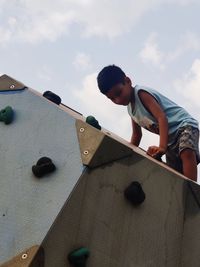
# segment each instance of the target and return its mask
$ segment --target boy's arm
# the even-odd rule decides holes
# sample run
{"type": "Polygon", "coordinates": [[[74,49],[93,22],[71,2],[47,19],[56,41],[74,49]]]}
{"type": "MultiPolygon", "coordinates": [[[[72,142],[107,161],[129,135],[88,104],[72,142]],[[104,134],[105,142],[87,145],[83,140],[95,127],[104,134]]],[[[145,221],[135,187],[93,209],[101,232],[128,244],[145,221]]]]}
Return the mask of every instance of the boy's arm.
{"type": "Polygon", "coordinates": [[[143,91],[140,91],[139,93],[140,99],[145,107],[155,118],[158,122],[159,127],[159,131],[160,139],[159,146],[150,146],[147,151],[147,153],[153,157],[160,154],[161,155],[165,154],[167,148],[168,138],[168,121],[166,116],[163,110],[159,104],[154,97],[147,92],[143,91]]]}
{"type": "Polygon", "coordinates": [[[134,146],[139,146],[141,138],[142,138],[142,133],[141,128],[136,122],[135,123],[133,119],[131,119],[132,125],[132,131],[131,144],[136,145],[134,146]]]}

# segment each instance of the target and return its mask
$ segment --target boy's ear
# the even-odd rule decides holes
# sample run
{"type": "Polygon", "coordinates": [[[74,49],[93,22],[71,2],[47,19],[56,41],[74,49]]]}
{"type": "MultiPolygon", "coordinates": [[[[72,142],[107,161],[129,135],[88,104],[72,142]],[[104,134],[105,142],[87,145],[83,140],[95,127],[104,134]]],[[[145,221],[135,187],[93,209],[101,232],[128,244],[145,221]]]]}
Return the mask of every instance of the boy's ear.
{"type": "Polygon", "coordinates": [[[130,78],[126,76],[125,78],[125,82],[129,84],[130,85],[132,85],[132,82],[130,78]]]}

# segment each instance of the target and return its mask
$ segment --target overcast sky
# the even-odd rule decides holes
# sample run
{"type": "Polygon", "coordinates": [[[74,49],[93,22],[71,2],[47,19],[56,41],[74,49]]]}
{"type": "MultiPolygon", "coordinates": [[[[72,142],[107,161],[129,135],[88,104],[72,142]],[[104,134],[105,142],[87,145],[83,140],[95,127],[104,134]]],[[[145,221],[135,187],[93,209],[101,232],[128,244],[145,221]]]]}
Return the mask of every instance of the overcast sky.
{"type": "MultiPolygon", "coordinates": [[[[200,122],[199,102],[200,98],[200,31],[199,24],[200,0],[194,0],[89,0],[59,0],[55,1],[45,0],[0,0],[0,73],[9,75],[31,87],[41,92],[51,90],[61,97],[63,103],[80,112],[85,116],[94,115],[103,127],[129,140],[131,135],[131,127],[130,120],[125,107],[116,106],[99,93],[96,82],[97,73],[106,65],[115,64],[123,68],[127,75],[132,79],[133,85],[138,84],[150,86],[161,92],[186,109],[200,122]]],[[[141,145],[145,150],[150,145],[158,144],[158,139],[153,135],[145,132],[141,145]]]]}

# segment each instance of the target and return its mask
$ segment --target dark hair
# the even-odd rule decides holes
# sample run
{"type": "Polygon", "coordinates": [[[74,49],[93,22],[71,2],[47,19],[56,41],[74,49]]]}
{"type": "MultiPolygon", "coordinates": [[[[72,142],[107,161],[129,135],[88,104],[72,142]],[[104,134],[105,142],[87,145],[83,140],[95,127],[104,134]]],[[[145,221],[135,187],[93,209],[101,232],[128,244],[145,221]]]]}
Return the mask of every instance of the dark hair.
{"type": "Polygon", "coordinates": [[[104,67],[99,73],[97,77],[97,81],[99,89],[100,89],[101,93],[105,94],[115,85],[119,83],[124,83],[124,81],[126,76],[124,72],[117,66],[113,65],[109,65],[109,66],[104,67]]]}

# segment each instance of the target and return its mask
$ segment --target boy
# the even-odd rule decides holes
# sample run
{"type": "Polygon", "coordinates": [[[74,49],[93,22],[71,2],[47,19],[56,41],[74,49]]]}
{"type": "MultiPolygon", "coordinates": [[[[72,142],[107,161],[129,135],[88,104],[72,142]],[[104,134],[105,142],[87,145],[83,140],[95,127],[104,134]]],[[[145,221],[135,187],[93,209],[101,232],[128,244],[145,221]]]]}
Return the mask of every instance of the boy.
{"type": "Polygon", "coordinates": [[[102,69],[97,78],[98,86],[101,92],[107,96],[115,104],[127,106],[129,115],[131,116],[133,133],[132,131],[131,143],[136,146],[139,146],[142,135],[141,127],[160,135],[160,139],[159,146],[150,146],[146,153],[155,158],[161,157],[162,155],[166,154],[166,160],[168,165],[182,173],[187,177],[194,181],[197,181],[197,165],[200,161],[199,150],[198,146],[199,138],[198,122],[188,114],[188,112],[158,92],[148,87],[136,85],[135,87],[132,87],[132,83],[130,78],[126,76],[124,72],[118,67],[113,64],[102,69]]]}

